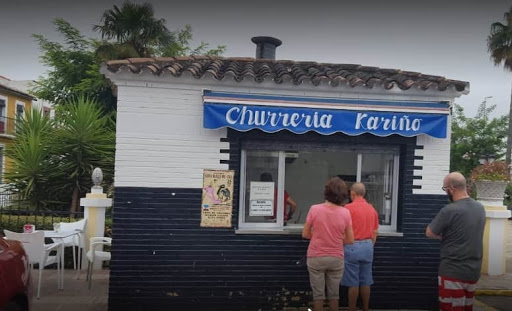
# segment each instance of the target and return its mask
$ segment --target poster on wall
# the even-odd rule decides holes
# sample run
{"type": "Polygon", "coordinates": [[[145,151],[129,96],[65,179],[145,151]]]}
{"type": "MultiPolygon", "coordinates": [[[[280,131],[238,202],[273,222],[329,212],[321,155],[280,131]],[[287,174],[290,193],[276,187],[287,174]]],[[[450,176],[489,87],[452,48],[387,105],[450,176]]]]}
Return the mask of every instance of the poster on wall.
{"type": "Polygon", "coordinates": [[[250,205],[249,216],[274,216],[274,182],[250,182],[250,196],[249,201],[250,205]]]}
{"type": "Polygon", "coordinates": [[[231,227],[231,223],[233,202],[233,193],[234,171],[228,170],[211,170],[205,169],[203,173],[203,185],[201,211],[201,227],[222,227],[227,228],[231,227]]]}

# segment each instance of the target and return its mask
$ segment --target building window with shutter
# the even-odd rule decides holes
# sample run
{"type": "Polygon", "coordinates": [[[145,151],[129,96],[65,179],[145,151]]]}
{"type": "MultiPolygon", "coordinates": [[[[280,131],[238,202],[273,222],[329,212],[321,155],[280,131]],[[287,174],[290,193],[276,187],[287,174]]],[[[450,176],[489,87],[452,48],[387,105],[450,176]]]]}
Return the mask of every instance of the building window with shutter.
{"type": "Polygon", "coordinates": [[[7,100],[6,98],[0,98],[0,134],[4,134],[6,131],[7,124],[7,120],[6,118],[7,114],[6,110],[7,100]]]}
{"type": "Polygon", "coordinates": [[[17,102],[16,105],[16,121],[23,120],[25,113],[25,104],[23,103],[17,102]]]}

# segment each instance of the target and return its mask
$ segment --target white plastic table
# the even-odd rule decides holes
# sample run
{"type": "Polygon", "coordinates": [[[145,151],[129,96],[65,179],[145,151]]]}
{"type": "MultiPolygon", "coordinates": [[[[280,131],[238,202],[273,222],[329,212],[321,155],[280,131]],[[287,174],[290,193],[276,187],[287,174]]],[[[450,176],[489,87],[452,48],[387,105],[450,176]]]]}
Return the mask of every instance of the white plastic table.
{"type": "Polygon", "coordinates": [[[43,233],[44,231],[45,238],[48,238],[60,240],[61,248],[60,256],[61,256],[60,260],[61,264],[60,279],[60,290],[63,290],[64,286],[63,284],[64,280],[64,239],[70,237],[74,235],[77,235],[79,240],[79,246],[80,244],[80,233],[83,231],[79,230],[61,231],[44,230],[43,233]]]}

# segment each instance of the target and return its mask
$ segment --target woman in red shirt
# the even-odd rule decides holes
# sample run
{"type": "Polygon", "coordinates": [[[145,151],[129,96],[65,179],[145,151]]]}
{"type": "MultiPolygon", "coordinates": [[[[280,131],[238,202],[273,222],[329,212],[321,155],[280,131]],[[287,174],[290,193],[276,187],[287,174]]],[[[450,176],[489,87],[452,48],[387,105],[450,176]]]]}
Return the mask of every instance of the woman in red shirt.
{"type": "Polygon", "coordinates": [[[320,204],[314,205],[310,208],[302,234],[303,238],[310,239],[307,255],[307,263],[313,295],[314,303],[314,311],[318,311],[323,310],[323,302],[326,298],[325,291],[327,287],[327,298],[329,301],[329,310],[333,311],[338,310],[339,304],[339,286],[344,270],[344,244],[350,244],[354,243],[354,237],[350,212],[342,206],[347,202],[348,194],[348,188],[345,182],[338,177],[333,177],[326,182],[324,193],[325,202],[320,204]]]}
{"type": "MultiPolygon", "coordinates": [[[[285,225],[287,221],[291,219],[296,210],[296,204],[292,198],[289,195],[285,189],[284,194],[284,223],[285,225]],[[287,207],[289,206],[290,208],[288,213],[287,207]]],[[[267,219],[273,219],[275,220],[277,216],[277,188],[275,188],[274,191],[274,211],[273,216],[264,217],[267,219]]],[[[271,174],[267,172],[260,174],[260,181],[265,182],[273,182],[273,179],[271,174]]]]}

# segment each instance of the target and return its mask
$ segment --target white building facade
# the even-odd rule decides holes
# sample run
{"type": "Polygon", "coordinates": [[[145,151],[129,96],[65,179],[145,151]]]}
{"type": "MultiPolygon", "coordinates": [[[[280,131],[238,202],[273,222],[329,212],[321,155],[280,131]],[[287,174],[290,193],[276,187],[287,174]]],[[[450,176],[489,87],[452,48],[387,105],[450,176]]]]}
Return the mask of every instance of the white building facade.
{"type": "Polygon", "coordinates": [[[300,233],[310,206],[323,200],[323,186],[329,177],[338,176],[349,183],[360,181],[367,185],[367,198],[379,212],[381,235],[375,249],[374,287],[371,306],[379,308],[429,308],[437,306],[437,284],[438,244],[424,237],[424,229],[447,200],[441,189],[443,179],[449,169],[451,107],[455,99],[469,91],[469,83],[411,72],[354,65],[283,61],[243,58],[177,57],[110,61],[101,70],[117,87],[118,97],[115,175],[114,239],[109,302],[109,310],[131,310],[150,305],[214,310],[269,309],[290,306],[307,306],[311,299],[307,269],[301,264],[309,242],[302,239],[300,233]],[[205,169],[234,170],[235,178],[232,224],[230,228],[200,228],[203,173],[205,169]],[[273,211],[256,210],[250,201],[252,183],[259,181],[263,173],[273,175],[277,196],[273,211]],[[297,202],[297,210],[288,220],[284,192],[297,202]]]}

